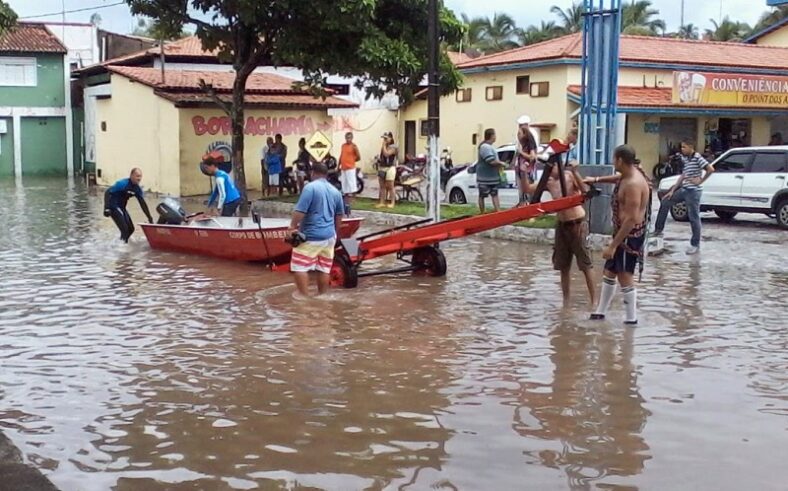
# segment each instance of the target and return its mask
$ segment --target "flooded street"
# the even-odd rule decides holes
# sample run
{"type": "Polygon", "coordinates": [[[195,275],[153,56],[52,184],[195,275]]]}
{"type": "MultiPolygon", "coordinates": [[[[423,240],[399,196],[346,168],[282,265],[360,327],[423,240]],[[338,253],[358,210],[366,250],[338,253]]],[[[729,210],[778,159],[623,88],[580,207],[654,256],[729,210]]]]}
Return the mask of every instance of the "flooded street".
{"type": "MultiPolygon", "coordinates": [[[[358,290],[337,290],[311,303],[294,300],[289,275],[267,272],[260,266],[151,251],[140,229],[125,246],[110,219],[102,218],[102,197],[82,185],[56,180],[26,180],[23,187],[0,180],[0,266],[0,429],[20,448],[24,456],[63,490],[388,489],[740,489],[779,490],[788,482],[788,304],[788,234],[769,222],[722,225],[710,219],[705,225],[703,255],[691,258],[683,254],[689,226],[671,223],[666,235],[673,252],[650,260],[640,288],[640,327],[623,328],[620,295],[607,323],[591,323],[581,276],[573,276],[575,300],[570,308],[562,308],[558,276],[551,268],[549,248],[474,238],[445,243],[449,272],[445,278],[399,277],[362,278],[358,290]]],[[[143,217],[134,199],[128,205],[135,219],[143,217]]]]}

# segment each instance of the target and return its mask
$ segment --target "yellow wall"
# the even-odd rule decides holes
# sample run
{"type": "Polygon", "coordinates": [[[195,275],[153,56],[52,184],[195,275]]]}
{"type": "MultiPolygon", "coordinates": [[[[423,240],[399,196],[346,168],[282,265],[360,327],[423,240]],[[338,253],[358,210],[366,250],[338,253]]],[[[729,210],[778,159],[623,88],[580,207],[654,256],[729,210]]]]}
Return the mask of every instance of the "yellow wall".
{"type": "MultiPolygon", "coordinates": [[[[328,116],[326,110],[286,110],[246,109],[244,119],[254,118],[255,129],[246,124],[246,131],[244,153],[247,190],[260,190],[262,180],[260,166],[262,148],[266,143],[266,138],[280,132],[288,148],[287,159],[288,166],[298,156],[298,140],[302,137],[309,139],[316,130],[321,130],[331,139],[333,128],[332,119],[328,116]]],[[[188,196],[210,193],[210,180],[199,171],[199,162],[212,144],[225,143],[230,146],[232,141],[228,117],[221,110],[207,107],[180,109],[180,165],[181,195],[188,196]]]]}
{"type": "Polygon", "coordinates": [[[660,150],[659,133],[645,133],[644,129],[646,123],[660,123],[660,116],[654,116],[635,114],[627,115],[627,135],[626,142],[634,148],[643,168],[649,175],[656,163],[660,161],[660,157],[659,152],[660,150]]]}
{"type": "MultiPolygon", "coordinates": [[[[564,65],[523,71],[490,72],[466,75],[463,87],[472,89],[471,102],[456,102],[455,94],[441,99],[441,147],[451,147],[453,154],[453,160],[458,163],[470,162],[476,160],[476,147],[473,143],[473,135],[478,134],[477,143],[482,141],[484,128],[495,128],[497,133],[497,145],[514,143],[516,136],[516,118],[527,113],[534,123],[551,123],[556,125],[551,132],[551,137],[564,137],[569,127],[568,114],[569,107],[566,95],[567,69],[564,65]],[[550,82],[549,97],[532,97],[527,94],[516,94],[516,77],[529,74],[531,83],[550,82]],[[486,86],[503,86],[503,99],[498,101],[487,101],[485,95],[486,86]]],[[[398,142],[402,149],[405,145],[404,130],[404,121],[413,120],[417,122],[416,134],[417,138],[416,153],[423,153],[427,143],[426,137],[420,137],[420,122],[427,117],[427,101],[416,101],[403,110],[400,119],[398,142]]]]}
{"type": "Polygon", "coordinates": [[[128,176],[131,168],[140,167],[143,172],[142,187],[147,190],[178,196],[180,190],[179,186],[178,143],[179,125],[178,112],[172,104],[154,95],[151,88],[131,81],[119,75],[113,75],[111,81],[112,98],[98,101],[96,121],[96,163],[102,174],[97,183],[110,186],[117,180],[128,176]],[[101,124],[106,123],[106,131],[102,131],[101,124]]]}
{"type": "Polygon", "coordinates": [[[767,46],[771,46],[788,47],[788,25],[785,25],[780,28],[763,36],[756,41],[756,45],[767,46]]]}
{"type": "Polygon", "coordinates": [[[386,109],[366,109],[364,110],[350,110],[332,111],[334,127],[333,142],[334,148],[333,152],[338,158],[341,146],[345,141],[344,134],[351,131],[354,135],[354,142],[358,145],[361,156],[360,164],[365,173],[371,172],[374,159],[379,153],[381,145],[381,137],[384,132],[393,132],[396,138],[398,125],[397,112],[386,109]]]}
{"type": "Polygon", "coordinates": [[[765,117],[754,117],[752,120],[752,127],[751,144],[754,146],[763,146],[768,145],[771,135],[771,123],[769,119],[765,117]]]}

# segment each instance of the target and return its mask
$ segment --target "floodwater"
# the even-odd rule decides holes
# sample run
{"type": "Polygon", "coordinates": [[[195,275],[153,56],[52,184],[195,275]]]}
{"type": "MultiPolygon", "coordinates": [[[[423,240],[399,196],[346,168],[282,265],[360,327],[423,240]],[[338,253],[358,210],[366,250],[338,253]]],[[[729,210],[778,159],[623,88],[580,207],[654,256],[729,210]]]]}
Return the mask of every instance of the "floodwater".
{"type": "MultiPolygon", "coordinates": [[[[618,490],[651,489],[778,490],[788,481],[788,365],[786,233],[768,225],[707,225],[703,257],[691,259],[676,251],[650,261],[640,289],[641,327],[625,329],[620,299],[607,323],[590,323],[580,277],[574,277],[575,302],[564,310],[549,248],[472,238],[445,244],[450,271],[445,278],[401,277],[363,278],[359,289],[336,291],[312,303],[294,299],[288,276],[255,266],[151,251],[140,231],[127,246],[119,242],[112,221],[102,218],[100,195],[64,181],[25,181],[21,188],[12,181],[0,181],[0,429],[63,490],[388,489],[595,489],[618,490]]],[[[689,230],[679,224],[668,230],[668,240],[678,251],[689,230]]],[[[134,217],[141,217],[135,201],[129,202],[134,217]]]]}

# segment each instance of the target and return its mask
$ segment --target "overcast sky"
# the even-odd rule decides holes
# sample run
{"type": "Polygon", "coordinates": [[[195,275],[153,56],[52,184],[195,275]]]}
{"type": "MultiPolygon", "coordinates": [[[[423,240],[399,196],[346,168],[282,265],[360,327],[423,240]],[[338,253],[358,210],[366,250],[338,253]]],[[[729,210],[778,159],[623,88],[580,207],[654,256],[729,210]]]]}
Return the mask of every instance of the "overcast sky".
{"type": "MultiPolygon", "coordinates": [[[[514,17],[520,26],[537,24],[542,20],[555,20],[549,10],[552,5],[567,7],[572,3],[568,0],[446,0],[448,6],[459,16],[461,12],[473,16],[491,16],[496,12],[505,12],[514,17]]],[[[751,25],[756,23],[761,13],[766,10],[766,0],[686,0],[685,18],[687,23],[693,23],[703,29],[710,27],[709,19],[719,19],[722,4],[722,16],[728,15],[735,20],[745,21],[751,25]]],[[[6,0],[21,18],[62,11],[63,3],[66,10],[98,7],[116,4],[120,0],[6,0]]],[[[74,22],[87,22],[93,12],[99,13],[102,18],[102,27],[115,32],[128,33],[133,27],[134,23],[127,6],[119,5],[66,14],[66,20],[74,22]]],[[[653,0],[654,6],[660,10],[660,16],[667,22],[668,30],[675,30],[680,22],[681,0],[653,0]]],[[[45,20],[58,21],[63,18],[59,15],[35,18],[29,20],[45,20]]]]}

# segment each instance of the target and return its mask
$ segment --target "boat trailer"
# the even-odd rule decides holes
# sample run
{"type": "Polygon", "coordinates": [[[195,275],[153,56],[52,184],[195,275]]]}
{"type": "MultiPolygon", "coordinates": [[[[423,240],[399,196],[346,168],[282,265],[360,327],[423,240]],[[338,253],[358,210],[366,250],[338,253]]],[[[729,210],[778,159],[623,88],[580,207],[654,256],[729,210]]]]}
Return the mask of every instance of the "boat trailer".
{"type": "Polygon", "coordinates": [[[446,259],[439,247],[440,242],[460,238],[534,218],[545,214],[554,213],[574,207],[599,194],[598,190],[591,185],[586,193],[568,196],[561,155],[568,148],[555,145],[557,152],[548,158],[534,196],[529,204],[488,214],[465,216],[433,223],[431,218],[357,237],[340,240],[331,272],[330,284],[334,287],[355,288],[360,277],[374,276],[407,272],[420,272],[432,276],[445,276],[447,268],[446,259]],[[390,254],[396,254],[398,260],[404,263],[401,267],[381,270],[361,271],[363,262],[390,254]],[[563,197],[541,203],[541,196],[547,188],[547,183],[554,166],[558,166],[558,175],[563,197]]]}

